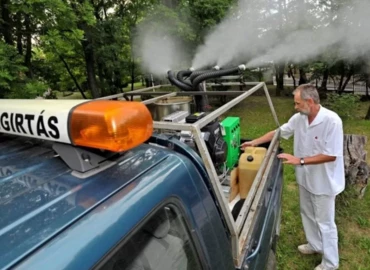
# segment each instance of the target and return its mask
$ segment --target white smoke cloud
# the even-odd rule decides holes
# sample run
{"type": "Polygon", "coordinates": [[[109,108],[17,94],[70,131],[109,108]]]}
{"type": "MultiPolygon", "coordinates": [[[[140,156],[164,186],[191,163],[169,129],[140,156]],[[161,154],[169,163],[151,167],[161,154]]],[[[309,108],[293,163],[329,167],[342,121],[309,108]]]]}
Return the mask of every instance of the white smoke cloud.
{"type": "MultiPolygon", "coordinates": [[[[217,65],[223,67],[231,65],[247,64],[247,67],[254,67],[274,62],[287,61],[298,63],[317,57],[324,53],[331,53],[335,52],[342,57],[352,59],[369,54],[370,48],[370,17],[367,13],[370,9],[370,0],[354,0],[345,2],[340,8],[331,11],[327,6],[319,4],[313,0],[240,0],[238,4],[230,9],[226,18],[207,35],[204,43],[197,50],[193,58],[192,65],[195,69],[217,65]]],[[[164,75],[168,70],[179,69],[187,67],[186,57],[182,53],[184,48],[168,33],[150,28],[140,30],[139,37],[136,43],[137,55],[141,56],[143,69],[157,75],[164,75]]],[[[331,5],[337,4],[338,0],[332,0],[331,5]]],[[[165,25],[162,29],[166,29],[165,25]]]]}
{"type": "Polygon", "coordinates": [[[328,8],[314,3],[310,0],[295,0],[285,1],[287,6],[279,6],[282,2],[271,0],[240,0],[238,6],[231,11],[223,22],[219,25],[208,35],[204,44],[199,47],[193,61],[193,66],[197,69],[210,65],[216,64],[222,67],[230,63],[237,64],[247,63],[247,67],[253,67],[267,63],[285,61],[299,62],[309,60],[335,48],[342,57],[346,57],[351,59],[365,55],[370,49],[370,31],[366,29],[370,26],[370,17],[368,13],[370,6],[370,0],[353,0],[348,2],[339,9],[330,13],[328,8]]]}
{"type": "Polygon", "coordinates": [[[260,49],[252,46],[253,42],[252,37],[257,37],[260,32],[260,28],[261,22],[259,18],[262,5],[264,1],[258,1],[254,0],[250,1],[244,1],[240,1],[240,3],[231,10],[223,22],[217,26],[215,28],[206,38],[205,44],[199,47],[193,61],[192,66],[197,69],[207,66],[216,64],[220,66],[224,66],[237,58],[247,57],[256,53],[260,49]]]}
{"type": "Polygon", "coordinates": [[[166,74],[168,70],[172,70],[178,68],[185,60],[181,44],[175,38],[171,37],[166,33],[160,29],[153,31],[153,29],[147,28],[141,28],[139,32],[138,37],[135,41],[135,54],[140,57],[142,61],[141,65],[143,70],[154,74],[158,76],[161,76],[166,74]]]}

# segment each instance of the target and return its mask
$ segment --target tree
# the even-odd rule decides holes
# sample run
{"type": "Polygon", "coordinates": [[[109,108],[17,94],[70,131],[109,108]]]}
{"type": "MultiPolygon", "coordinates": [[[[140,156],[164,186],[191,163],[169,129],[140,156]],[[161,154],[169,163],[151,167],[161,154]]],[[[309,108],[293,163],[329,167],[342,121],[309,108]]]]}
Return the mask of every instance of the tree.
{"type": "Polygon", "coordinates": [[[12,28],[12,24],[10,9],[10,0],[3,0],[0,2],[1,18],[0,23],[2,31],[3,36],[6,44],[11,45],[13,45],[12,28]]]}
{"type": "Polygon", "coordinates": [[[1,58],[0,65],[0,98],[4,98],[10,93],[12,89],[17,88],[20,83],[21,85],[22,79],[21,75],[26,69],[22,64],[22,58],[18,54],[14,47],[6,43],[0,42],[0,60],[1,58]]]}
{"type": "Polygon", "coordinates": [[[225,16],[231,5],[238,1],[232,0],[188,0],[186,1],[182,1],[182,6],[185,11],[188,7],[190,11],[189,17],[190,23],[195,32],[196,45],[202,43],[205,36],[210,29],[216,25],[220,23],[225,16]]]}
{"type": "Polygon", "coordinates": [[[274,67],[275,65],[276,83],[276,96],[281,96],[284,91],[284,83],[285,67],[285,63],[281,63],[279,64],[275,64],[274,67]]]}
{"type": "Polygon", "coordinates": [[[293,81],[294,90],[296,87],[295,71],[295,66],[292,64],[288,64],[288,77],[292,77],[293,81]]]}

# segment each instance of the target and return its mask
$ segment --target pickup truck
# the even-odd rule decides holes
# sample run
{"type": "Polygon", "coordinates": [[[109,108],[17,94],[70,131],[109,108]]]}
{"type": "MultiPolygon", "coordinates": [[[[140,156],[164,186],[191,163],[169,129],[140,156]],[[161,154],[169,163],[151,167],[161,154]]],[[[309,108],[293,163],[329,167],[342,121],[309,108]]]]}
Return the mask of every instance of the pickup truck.
{"type": "MultiPolygon", "coordinates": [[[[232,206],[227,198],[226,184],[221,181],[200,131],[205,126],[260,88],[264,89],[271,107],[271,102],[264,82],[257,85],[195,123],[185,124],[152,121],[154,131],[149,133],[139,144],[131,137],[126,149],[116,149],[108,143],[104,136],[91,145],[77,139],[74,114],[76,106],[92,104],[99,105],[99,100],[66,102],[65,106],[60,105],[64,101],[37,100],[33,101],[1,100],[0,106],[0,269],[77,269],[107,269],[111,270],[132,269],[184,269],[188,270],[205,269],[275,269],[275,250],[279,232],[283,169],[281,161],[276,157],[280,150],[278,131],[270,144],[260,146],[267,150],[247,197],[232,206]],[[190,146],[166,131],[183,129],[193,132],[196,148],[190,146]],[[108,151],[101,150],[106,143],[108,151]]],[[[84,130],[79,130],[87,142],[98,131],[103,133],[107,130],[96,130],[101,127],[89,126],[84,130]]],[[[112,104],[130,103],[123,101],[103,101],[112,104]]],[[[138,134],[145,134],[142,129],[138,134]]],[[[82,114],[88,109],[80,110],[82,114]]]]}

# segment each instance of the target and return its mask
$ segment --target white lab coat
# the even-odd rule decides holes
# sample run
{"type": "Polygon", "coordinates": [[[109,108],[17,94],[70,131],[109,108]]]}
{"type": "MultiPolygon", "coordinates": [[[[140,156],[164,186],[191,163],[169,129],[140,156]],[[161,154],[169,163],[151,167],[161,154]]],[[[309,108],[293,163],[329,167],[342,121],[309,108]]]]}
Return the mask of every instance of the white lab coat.
{"type": "Polygon", "coordinates": [[[299,185],[300,197],[300,208],[302,220],[307,240],[311,247],[317,251],[323,253],[323,258],[322,262],[323,266],[329,269],[339,265],[338,242],[338,237],[337,228],[335,222],[335,196],[344,190],[345,184],[345,178],[343,156],[343,133],[342,122],[339,116],[334,112],[320,106],[320,110],[312,123],[309,125],[307,116],[299,113],[292,116],[288,122],[280,127],[282,137],[286,139],[294,135],[294,156],[299,157],[311,157],[320,154],[336,157],[336,161],[313,165],[296,166],[296,180],[299,185]]]}

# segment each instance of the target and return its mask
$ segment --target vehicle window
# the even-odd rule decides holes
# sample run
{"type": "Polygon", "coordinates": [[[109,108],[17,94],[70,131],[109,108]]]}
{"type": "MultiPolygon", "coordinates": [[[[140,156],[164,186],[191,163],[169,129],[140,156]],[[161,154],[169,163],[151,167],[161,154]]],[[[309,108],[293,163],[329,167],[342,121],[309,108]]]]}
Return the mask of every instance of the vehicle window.
{"type": "Polygon", "coordinates": [[[166,206],[157,211],[138,231],[127,240],[124,244],[100,269],[109,270],[173,270],[177,269],[184,270],[194,270],[201,269],[199,258],[196,254],[194,246],[186,229],[186,225],[180,212],[176,210],[173,206],[166,206]]]}

